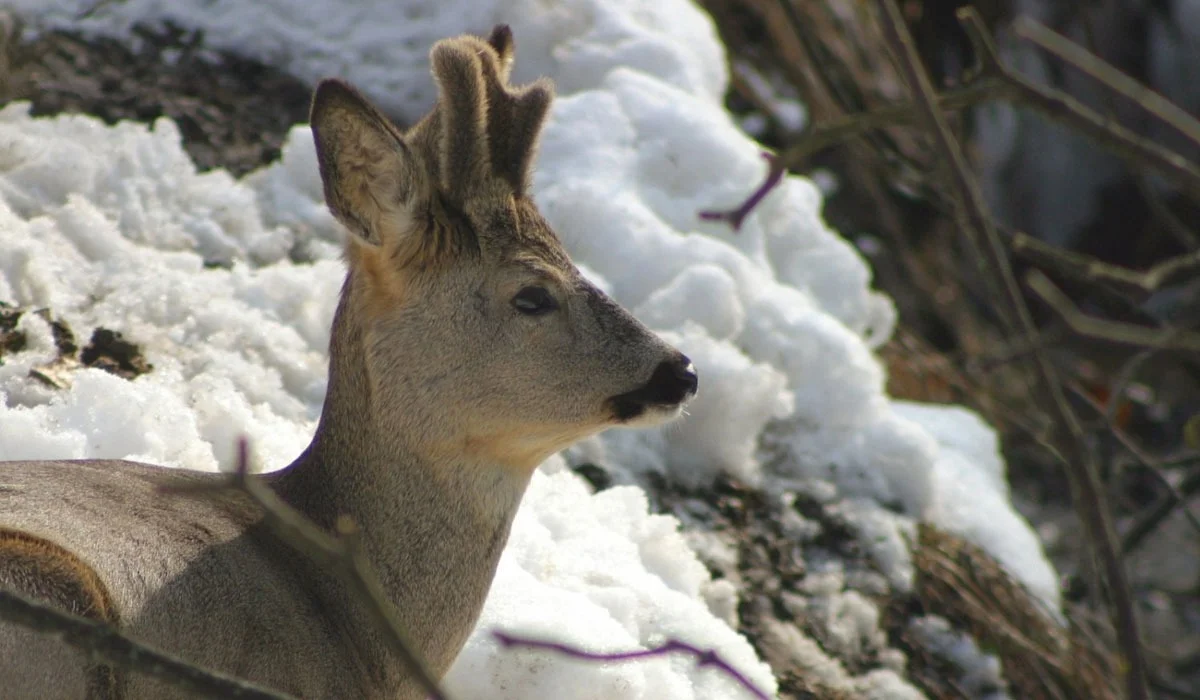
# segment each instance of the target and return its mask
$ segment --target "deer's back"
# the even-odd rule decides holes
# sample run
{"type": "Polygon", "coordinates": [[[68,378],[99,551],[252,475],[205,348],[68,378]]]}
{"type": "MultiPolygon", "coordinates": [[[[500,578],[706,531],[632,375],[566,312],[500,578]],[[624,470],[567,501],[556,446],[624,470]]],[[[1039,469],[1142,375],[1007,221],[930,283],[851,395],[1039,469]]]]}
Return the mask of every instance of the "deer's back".
{"type": "MultiPolygon", "coordinates": [[[[117,461],[57,462],[0,462],[0,584],[86,616],[117,624],[133,637],[193,662],[308,697],[364,695],[361,688],[346,686],[341,679],[368,678],[345,644],[345,617],[322,591],[320,576],[261,526],[257,509],[238,494],[223,494],[218,498],[160,493],[157,487],[166,483],[211,481],[222,477],[117,461]]],[[[56,641],[0,623],[0,677],[14,682],[18,698],[83,697],[82,688],[124,689],[130,697],[178,697],[136,674],[112,675],[56,641]]]]}

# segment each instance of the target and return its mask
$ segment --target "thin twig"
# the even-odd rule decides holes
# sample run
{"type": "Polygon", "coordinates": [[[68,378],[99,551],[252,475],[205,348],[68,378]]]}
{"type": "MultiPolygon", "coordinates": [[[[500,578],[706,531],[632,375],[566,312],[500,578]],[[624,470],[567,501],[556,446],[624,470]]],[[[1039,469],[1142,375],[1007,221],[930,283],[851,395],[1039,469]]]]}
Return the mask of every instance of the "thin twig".
{"type": "Polygon", "coordinates": [[[1148,204],[1153,214],[1164,228],[1168,232],[1182,245],[1185,250],[1195,250],[1200,249],[1200,238],[1163,200],[1163,195],[1155,190],[1144,174],[1138,173],[1135,178],[1140,195],[1148,204]]]}
{"type": "Polygon", "coordinates": [[[1125,533],[1122,542],[1122,552],[1127,554],[1137,549],[1144,539],[1156,529],[1159,525],[1176,507],[1180,507],[1178,499],[1183,498],[1182,508],[1191,513],[1186,500],[1200,491],[1200,469],[1195,469],[1178,484],[1177,488],[1165,494],[1136,517],[1125,533]]]}
{"type": "MultiPolygon", "coordinates": [[[[1100,51],[1096,35],[1095,23],[1087,5],[1087,0],[1075,0],[1076,14],[1083,28],[1087,50],[1082,60],[1074,65],[1098,81],[1109,84],[1112,89],[1103,95],[1107,112],[1111,119],[1117,119],[1117,110],[1113,92],[1121,92],[1138,102],[1133,96],[1142,92],[1152,92],[1099,59],[1100,51]],[[1113,81],[1124,82],[1119,88],[1113,81]],[[1084,63],[1090,64],[1087,68],[1084,63]]],[[[1193,231],[1172,212],[1160,193],[1156,191],[1144,172],[1134,171],[1132,178],[1141,197],[1148,205],[1154,218],[1188,250],[1200,249],[1200,242],[1193,231]]],[[[1064,53],[1078,52],[1075,46],[1064,48],[1064,53]]],[[[1069,62],[1067,57],[1060,53],[1060,57],[1069,62]]]]}
{"type": "Polygon", "coordinates": [[[1027,285],[1052,308],[1073,330],[1082,335],[1107,341],[1163,350],[1175,350],[1187,352],[1200,352],[1200,333],[1188,332],[1169,327],[1151,328],[1124,322],[1096,318],[1083,313],[1069,297],[1041,272],[1031,269],[1026,278],[1027,285]]]}
{"type": "MultiPolygon", "coordinates": [[[[1102,562],[1113,600],[1115,626],[1128,669],[1127,690],[1130,700],[1149,700],[1148,675],[1129,584],[1117,549],[1115,532],[1093,455],[1083,444],[1082,428],[1070,407],[1057,373],[1043,349],[1036,346],[1034,356],[1045,385],[1060,415],[1060,423],[1068,432],[1067,439],[1059,441],[1066,450],[1066,469],[1076,496],[1076,509],[1087,530],[1092,547],[1102,562]]],[[[958,220],[969,223],[967,237],[983,237],[971,247],[986,250],[1009,303],[1009,316],[1015,316],[1025,336],[1036,337],[1036,328],[1012,270],[1002,241],[970,172],[960,146],[949,130],[902,14],[894,0],[880,0],[884,32],[921,112],[923,125],[933,136],[948,165],[958,220]]],[[[979,56],[999,66],[994,49],[977,12],[968,6],[959,10],[958,15],[979,56]]]]}
{"type": "Polygon", "coordinates": [[[959,19],[979,61],[979,77],[992,76],[1001,79],[1006,88],[996,96],[1015,105],[1033,109],[1045,117],[1071,128],[1124,160],[1141,167],[1157,171],[1194,196],[1200,196],[1200,168],[1175,152],[1140,136],[1062,92],[1034,82],[1003,65],[980,17],[966,8],[959,10],[959,19]]]}
{"type": "Polygon", "coordinates": [[[98,0],[76,14],[74,18],[77,21],[88,19],[92,17],[100,11],[110,5],[118,4],[123,0],[98,0]]]}
{"type": "MultiPolygon", "coordinates": [[[[788,168],[801,166],[813,154],[869,131],[913,123],[919,117],[913,103],[905,101],[891,104],[871,110],[847,115],[811,124],[780,156],[788,168]]],[[[990,100],[997,99],[997,95],[1007,89],[1003,82],[992,76],[986,76],[948,90],[938,95],[938,105],[944,111],[950,112],[962,110],[990,100]]]]}
{"type": "Polygon", "coordinates": [[[697,668],[713,667],[721,671],[739,683],[745,690],[761,700],[769,700],[769,696],[747,677],[728,663],[715,650],[704,650],[682,641],[672,639],[655,648],[627,652],[607,653],[598,653],[586,651],[566,644],[525,638],[498,631],[492,634],[503,647],[533,649],[553,652],[573,658],[598,662],[623,662],[667,655],[673,653],[684,653],[695,656],[697,668]]]}
{"type": "MultiPolygon", "coordinates": [[[[973,47],[977,63],[958,87],[931,96],[940,111],[955,111],[991,101],[1005,101],[1019,107],[1028,108],[1085,136],[1101,147],[1137,167],[1159,173],[1193,196],[1200,198],[1200,168],[1175,152],[1140,136],[1062,92],[1034,82],[1003,65],[977,14],[959,17],[973,47]]],[[[708,219],[722,219],[739,224],[781,180],[783,172],[803,166],[812,154],[872,130],[918,121],[920,114],[919,104],[909,101],[809,125],[774,161],[764,180],[738,208],[723,212],[705,212],[708,219]]]]}
{"type": "Polygon", "coordinates": [[[1085,49],[1027,16],[1021,16],[1013,21],[1013,30],[1016,36],[1027,40],[1083,72],[1171,127],[1195,144],[1200,145],[1200,123],[1187,112],[1148,87],[1129,77],[1091,51],[1085,49]]]}
{"type": "MultiPolygon", "coordinates": [[[[1106,427],[1113,436],[1139,463],[1147,471],[1156,478],[1166,491],[1166,498],[1182,509],[1186,518],[1196,532],[1200,535],[1200,519],[1188,506],[1186,493],[1177,487],[1166,475],[1166,467],[1162,461],[1145,450],[1126,432],[1114,422],[1108,414],[1108,406],[1097,399],[1076,381],[1070,381],[1066,384],[1082,400],[1105,419],[1106,427]]],[[[1122,553],[1127,554],[1129,550],[1123,547],[1122,553]]]]}
{"type": "MultiPolygon", "coordinates": [[[[963,80],[961,85],[933,96],[941,111],[956,111],[991,101],[1005,101],[1017,106],[1035,110],[1045,117],[1071,128],[1122,159],[1143,168],[1160,173],[1191,194],[1200,197],[1200,169],[1178,154],[1140,136],[1062,92],[1033,82],[1002,64],[993,44],[980,23],[978,27],[970,19],[962,18],[963,26],[975,50],[977,64],[963,80]]],[[[812,154],[865,132],[917,121],[920,107],[912,102],[901,102],[876,109],[846,116],[810,126],[778,156],[785,169],[800,168],[812,154]]]]}
{"type": "Polygon", "coordinates": [[[162,487],[163,491],[177,493],[213,493],[231,489],[243,492],[260,506],[264,513],[263,523],[288,545],[338,576],[357,600],[366,608],[388,645],[407,667],[413,677],[432,700],[447,700],[434,675],[416,652],[372,568],[361,550],[353,524],[346,517],[338,521],[338,537],[326,533],[281,499],[260,479],[249,473],[248,443],[244,437],[238,442],[238,460],[236,469],[225,483],[162,487]]]}
{"type": "MultiPolygon", "coordinates": [[[[947,181],[951,187],[956,221],[964,232],[969,251],[993,298],[1003,298],[1004,268],[1008,268],[1006,254],[992,217],[988,213],[982,194],[970,173],[967,161],[938,104],[936,93],[922,64],[915,45],[899,10],[891,0],[880,0],[882,28],[916,105],[917,123],[929,133],[945,161],[943,165],[948,171],[947,181]],[[1000,279],[986,273],[989,260],[1001,270],[1000,279]]],[[[1001,305],[998,309],[1010,333],[1018,330],[1013,308],[1001,305]]],[[[1028,337],[1037,337],[1036,329],[1030,323],[1028,337]]]]}
{"type": "MultiPolygon", "coordinates": [[[[1187,687],[1160,677],[1156,677],[1151,681],[1153,689],[1160,692],[1182,700],[1200,700],[1200,694],[1187,687]]],[[[1199,655],[1194,655],[1189,659],[1185,659],[1182,664],[1173,664],[1182,672],[1190,672],[1200,661],[1199,655]]]]}
{"type": "Polygon", "coordinates": [[[1188,469],[1195,467],[1200,467],[1200,453],[1185,449],[1182,454],[1176,454],[1170,457],[1165,457],[1160,461],[1164,469],[1175,469],[1179,468],[1188,469]]]}
{"type": "Polygon", "coordinates": [[[1110,425],[1116,425],[1119,411],[1128,390],[1143,365],[1160,351],[1156,348],[1150,348],[1138,352],[1125,361],[1108,387],[1109,395],[1103,412],[1106,420],[1110,425]]]}
{"type": "Polygon", "coordinates": [[[1088,255],[1066,250],[1032,237],[1022,232],[1016,232],[1011,241],[1012,250],[1030,261],[1085,281],[1107,283],[1119,288],[1123,291],[1145,294],[1154,292],[1166,286],[1195,277],[1200,276],[1200,251],[1177,256],[1163,261],[1144,271],[1139,271],[1100,261],[1088,255]]]}
{"type": "Polygon", "coordinates": [[[994,348],[983,349],[975,353],[960,350],[949,356],[959,361],[970,373],[980,374],[1002,365],[1011,364],[1028,359],[1036,348],[1051,348],[1060,344],[1070,336],[1070,330],[1061,326],[1057,326],[1042,330],[1033,339],[1019,336],[1005,339],[994,348]]]}
{"type": "Polygon", "coordinates": [[[250,700],[296,700],[293,696],[278,692],[210,670],[203,669],[164,652],[134,640],[107,624],[68,613],[39,601],[32,600],[12,591],[0,589],[0,619],[60,638],[63,642],[107,663],[155,678],[190,693],[218,699],[232,698],[250,700]]]}
{"type": "MultiPolygon", "coordinates": [[[[1099,58],[1099,49],[1091,16],[1087,8],[1077,2],[1077,13],[1084,29],[1087,51],[1027,17],[1017,18],[1015,32],[1109,87],[1176,129],[1184,136],[1200,145],[1200,124],[1185,112],[1099,58]]],[[[1168,505],[1164,509],[1151,508],[1152,518],[1139,522],[1142,528],[1132,541],[1127,537],[1122,544],[1122,554],[1126,555],[1173,510],[1172,506],[1179,507],[1194,529],[1200,533],[1200,521],[1188,506],[1186,493],[1180,491],[1167,475],[1161,461],[1148,453],[1117,424],[1117,415],[1127,388],[1143,365],[1161,349],[1149,348],[1137,353],[1124,363],[1110,387],[1107,402],[1100,402],[1075,382],[1071,384],[1077,395],[1102,416],[1109,431],[1165,488],[1167,494],[1156,506],[1168,505]]],[[[1082,254],[1064,250],[1018,232],[1011,244],[1015,253],[1027,247],[1045,262],[1055,262],[1087,280],[1128,285],[1143,293],[1155,292],[1160,286],[1200,268],[1200,251],[1161,262],[1145,272],[1138,272],[1103,262],[1082,254]]],[[[1140,193],[1166,227],[1172,227],[1178,222],[1140,173],[1135,175],[1140,193]]],[[[1117,110],[1111,93],[1105,93],[1105,105],[1110,118],[1117,119],[1117,110]]],[[[1189,242],[1193,237],[1190,232],[1183,232],[1182,239],[1189,242]]],[[[1183,332],[1176,327],[1171,333],[1183,332]]]]}

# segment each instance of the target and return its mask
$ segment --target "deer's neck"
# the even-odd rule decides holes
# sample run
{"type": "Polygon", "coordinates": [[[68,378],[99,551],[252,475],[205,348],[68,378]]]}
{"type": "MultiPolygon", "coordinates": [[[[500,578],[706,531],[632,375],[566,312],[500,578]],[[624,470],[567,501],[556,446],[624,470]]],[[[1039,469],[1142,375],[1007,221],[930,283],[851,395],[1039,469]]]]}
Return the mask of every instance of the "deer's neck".
{"type": "Polygon", "coordinates": [[[473,463],[450,456],[431,456],[422,447],[421,420],[413,428],[403,424],[381,425],[365,362],[363,336],[341,305],[335,322],[329,383],[320,425],[308,450],[272,481],[279,495],[321,526],[331,530],[339,516],[350,516],[361,533],[362,544],[408,632],[435,672],[445,672],[477,621],[529,476],[491,465],[473,463]]]}

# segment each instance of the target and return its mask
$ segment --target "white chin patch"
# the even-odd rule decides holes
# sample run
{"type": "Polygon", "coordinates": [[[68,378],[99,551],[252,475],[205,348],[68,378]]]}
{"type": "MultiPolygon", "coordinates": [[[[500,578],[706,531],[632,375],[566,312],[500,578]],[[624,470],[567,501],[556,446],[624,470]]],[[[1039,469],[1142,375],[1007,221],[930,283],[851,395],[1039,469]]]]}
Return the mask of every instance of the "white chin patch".
{"type": "Polygon", "coordinates": [[[653,406],[648,408],[639,415],[622,423],[624,427],[640,428],[653,427],[668,422],[677,418],[683,413],[684,405],[683,403],[672,406],[653,406]]]}

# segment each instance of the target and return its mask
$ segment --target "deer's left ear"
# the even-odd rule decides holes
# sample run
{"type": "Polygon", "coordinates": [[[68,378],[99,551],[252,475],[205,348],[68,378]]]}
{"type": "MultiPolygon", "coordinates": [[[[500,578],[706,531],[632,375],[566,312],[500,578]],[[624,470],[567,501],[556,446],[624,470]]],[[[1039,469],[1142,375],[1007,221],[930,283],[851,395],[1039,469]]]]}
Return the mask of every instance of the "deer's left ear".
{"type": "Polygon", "coordinates": [[[406,235],[411,229],[413,205],[428,191],[421,172],[415,165],[402,136],[386,117],[351,86],[340,80],[323,80],[315,91],[310,117],[327,205],[336,218],[364,243],[381,246],[386,240],[406,235]]]}

